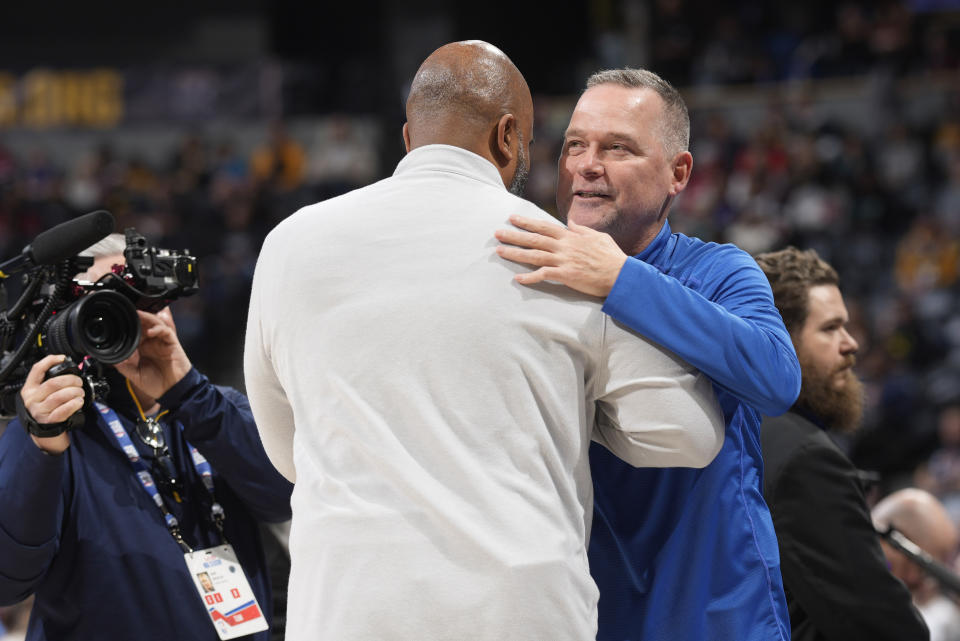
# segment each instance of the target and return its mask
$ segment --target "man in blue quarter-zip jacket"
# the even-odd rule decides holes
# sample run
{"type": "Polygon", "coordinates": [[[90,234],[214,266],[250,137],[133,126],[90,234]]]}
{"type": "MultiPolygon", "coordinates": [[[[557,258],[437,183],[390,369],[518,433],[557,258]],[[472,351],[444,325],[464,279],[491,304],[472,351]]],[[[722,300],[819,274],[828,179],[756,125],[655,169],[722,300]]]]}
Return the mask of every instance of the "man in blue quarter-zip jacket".
{"type": "Polygon", "coordinates": [[[790,628],[771,517],[762,495],[762,462],[759,436],[760,414],[778,415],[790,408],[800,389],[800,370],[791,340],[775,307],[767,280],[750,256],[732,245],[719,245],[672,233],[666,215],[675,197],[685,188],[692,169],[687,109],[676,89],[648,70],[601,71],[591,77],[570,119],[559,164],[557,205],[570,228],[556,228],[521,217],[510,219],[519,229],[497,231],[501,256],[539,268],[515,278],[524,285],[550,280],[605,299],[603,310],[615,319],[679,355],[713,379],[726,422],[725,444],[715,460],[704,469],[635,469],[622,464],[596,443],[591,450],[596,509],[589,551],[592,574],[600,590],[598,640],[789,641],[790,628]]]}

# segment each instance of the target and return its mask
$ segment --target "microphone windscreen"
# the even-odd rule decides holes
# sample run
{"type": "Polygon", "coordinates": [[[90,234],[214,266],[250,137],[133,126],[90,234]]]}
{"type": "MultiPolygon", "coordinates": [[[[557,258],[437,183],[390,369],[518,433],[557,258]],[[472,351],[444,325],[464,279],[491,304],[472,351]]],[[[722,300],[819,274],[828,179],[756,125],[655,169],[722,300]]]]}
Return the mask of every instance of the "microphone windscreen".
{"type": "Polygon", "coordinates": [[[39,265],[50,265],[72,257],[103,239],[115,230],[115,219],[107,210],[99,210],[63,223],[39,234],[28,248],[33,263],[39,265]]]}

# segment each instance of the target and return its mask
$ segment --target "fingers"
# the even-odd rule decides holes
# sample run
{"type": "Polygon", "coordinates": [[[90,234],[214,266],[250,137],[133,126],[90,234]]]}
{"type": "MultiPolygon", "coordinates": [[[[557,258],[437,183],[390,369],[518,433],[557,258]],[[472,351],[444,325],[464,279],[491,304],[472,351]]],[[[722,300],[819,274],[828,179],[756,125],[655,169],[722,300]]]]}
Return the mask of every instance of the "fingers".
{"type": "Polygon", "coordinates": [[[172,329],[164,325],[157,325],[144,330],[143,335],[144,338],[160,338],[165,342],[172,342],[173,340],[174,334],[172,329]]]}
{"type": "Polygon", "coordinates": [[[158,314],[154,314],[141,310],[137,310],[137,313],[140,320],[142,330],[145,332],[149,329],[155,327],[162,327],[164,324],[161,318],[158,314]]]}
{"type": "Polygon", "coordinates": [[[557,244],[556,239],[536,233],[531,233],[513,229],[500,229],[495,231],[495,237],[502,242],[517,246],[550,251],[554,250],[557,244]]]}
{"type": "Polygon", "coordinates": [[[167,306],[158,312],[157,315],[162,321],[166,325],[171,328],[175,330],[175,325],[172,313],[169,306],[167,306]]]}
{"type": "Polygon", "coordinates": [[[514,278],[516,281],[524,285],[530,285],[546,281],[551,279],[552,268],[543,267],[532,272],[517,274],[514,278]]]}
{"type": "Polygon", "coordinates": [[[138,309],[138,315],[141,322],[141,328],[142,334],[141,343],[146,340],[159,338],[164,342],[170,343],[174,341],[175,333],[172,327],[172,317],[166,308],[157,314],[152,314],[138,309]],[[167,311],[166,317],[162,312],[167,311]]]}
{"type": "Polygon", "coordinates": [[[80,377],[70,374],[53,377],[39,384],[25,384],[20,393],[23,399],[24,405],[32,417],[39,423],[56,423],[64,420],[82,407],[84,396],[84,391],[80,377]]]}
{"type": "Polygon", "coordinates": [[[37,389],[41,392],[45,398],[61,390],[71,388],[78,388],[82,389],[82,381],[79,376],[72,374],[61,374],[63,375],[54,376],[42,383],[37,389]]]}
{"type": "Polygon", "coordinates": [[[172,314],[168,305],[156,313],[150,313],[142,310],[138,310],[138,315],[141,319],[141,323],[144,328],[148,325],[159,325],[171,328],[175,328],[172,314]]]}
{"type": "Polygon", "coordinates": [[[553,238],[561,238],[565,231],[563,226],[556,223],[544,220],[540,220],[517,215],[511,215],[509,219],[510,223],[517,227],[534,233],[539,234],[553,238]]]}
{"type": "Polygon", "coordinates": [[[47,406],[54,409],[46,412],[46,419],[40,419],[33,411],[31,414],[38,422],[49,423],[58,423],[66,420],[76,412],[82,409],[84,401],[84,391],[82,387],[69,387],[58,391],[50,395],[42,405],[41,414],[43,414],[47,406]]]}
{"type": "Polygon", "coordinates": [[[514,262],[538,266],[556,266],[556,257],[554,254],[544,251],[532,249],[523,249],[519,247],[504,245],[496,246],[496,253],[503,258],[514,262]]]}
{"type": "Polygon", "coordinates": [[[36,362],[30,369],[25,382],[25,388],[27,385],[34,387],[41,385],[45,375],[50,368],[57,364],[61,363],[66,359],[65,355],[49,355],[36,362]]]}

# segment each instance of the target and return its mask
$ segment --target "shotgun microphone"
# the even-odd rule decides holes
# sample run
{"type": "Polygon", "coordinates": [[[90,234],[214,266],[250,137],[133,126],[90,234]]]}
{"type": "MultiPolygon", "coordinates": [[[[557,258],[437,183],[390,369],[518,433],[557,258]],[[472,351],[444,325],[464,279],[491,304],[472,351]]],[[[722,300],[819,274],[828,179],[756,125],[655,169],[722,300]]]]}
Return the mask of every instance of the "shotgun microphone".
{"type": "Polygon", "coordinates": [[[31,244],[26,246],[19,255],[0,264],[0,277],[5,277],[10,274],[26,268],[41,265],[51,265],[70,258],[101,240],[114,231],[115,222],[112,214],[105,210],[98,210],[65,222],[37,235],[31,244]]]}

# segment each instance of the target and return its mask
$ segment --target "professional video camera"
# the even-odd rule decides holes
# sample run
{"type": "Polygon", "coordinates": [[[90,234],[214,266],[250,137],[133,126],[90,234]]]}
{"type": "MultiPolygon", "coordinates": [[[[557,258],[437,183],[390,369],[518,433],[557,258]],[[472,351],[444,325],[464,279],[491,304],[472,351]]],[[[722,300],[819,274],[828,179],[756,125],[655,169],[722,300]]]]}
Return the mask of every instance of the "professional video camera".
{"type": "MultiPolygon", "coordinates": [[[[40,234],[16,257],[0,264],[0,307],[6,307],[6,279],[14,272],[23,271],[23,289],[15,304],[0,315],[0,415],[11,416],[16,413],[16,399],[31,367],[47,354],[66,354],[67,361],[49,370],[47,376],[71,373],[81,376],[84,382],[86,405],[109,392],[101,365],[119,363],[133,354],[140,342],[140,323],[136,309],[157,312],[175,299],[195,293],[198,289],[197,259],[184,251],[160,249],[148,245],[145,238],[132,228],[126,230],[125,265],[115,265],[111,271],[94,282],[76,279],[93,264],[94,258],[77,254],[106,237],[114,230],[114,218],[109,212],[101,210],[76,218],[40,234]]],[[[69,427],[76,427],[83,422],[78,412],[76,420],[69,427]]]]}

